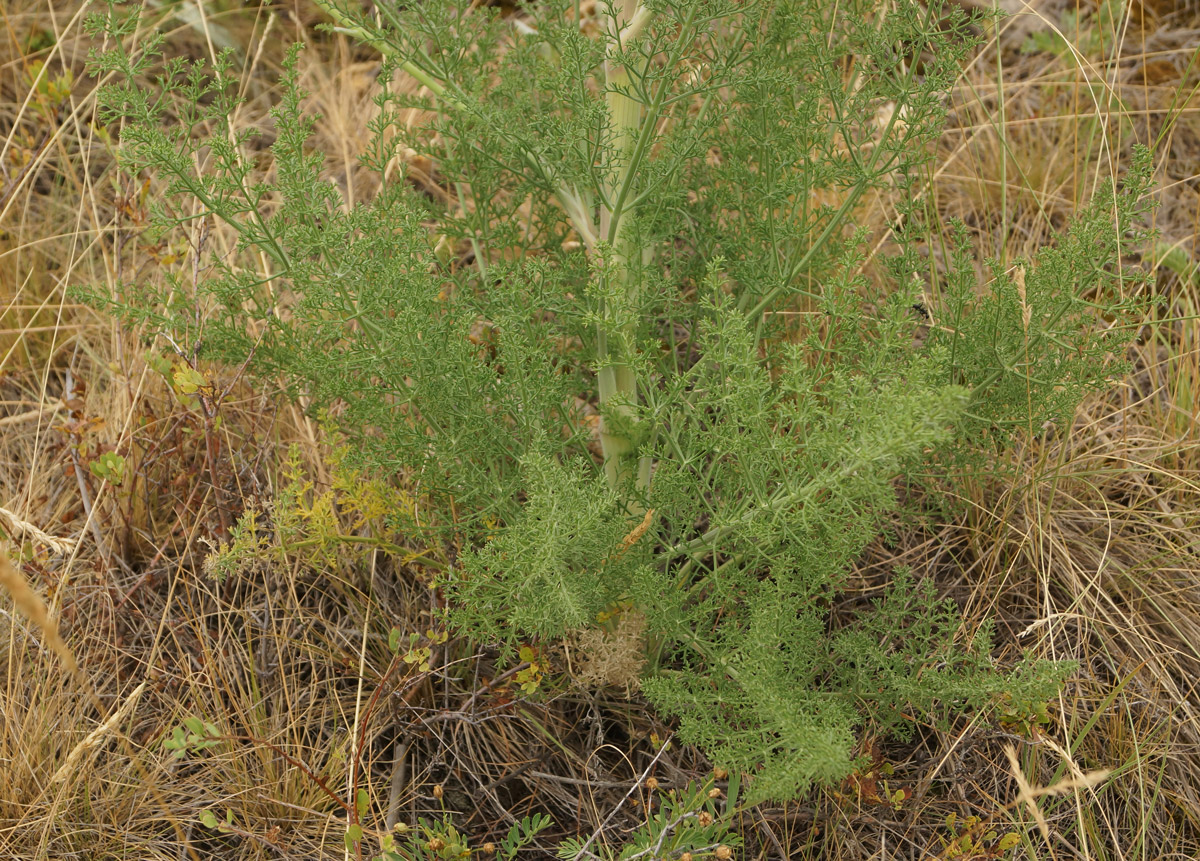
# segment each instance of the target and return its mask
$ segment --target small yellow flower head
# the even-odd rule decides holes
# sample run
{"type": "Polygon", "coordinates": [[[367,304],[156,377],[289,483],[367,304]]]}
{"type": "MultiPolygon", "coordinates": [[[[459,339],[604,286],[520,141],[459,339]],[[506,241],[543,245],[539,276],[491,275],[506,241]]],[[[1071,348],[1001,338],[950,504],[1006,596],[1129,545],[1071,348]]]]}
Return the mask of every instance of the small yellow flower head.
{"type": "Polygon", "coordinates": [[[713,775],[715,779],[720,780],[726,779],[728,776],[728,772],[725,768],[717,767],[713,769],[713,775]]]}
{"type": "Polygon", "coordinates": [[[428,850],[432,852],[439,852],[446,847],[445,841],[438,837],[432,837],[426,845],[428,850]]]}
{"type": "Polygon", "coordinates": [[[495,844],[491,842],[483,844],[482,849],[485,855],[490,855],[495,854],[497,848],[495,844]]]}
{"type": "Polygon", "coordinates": [[[712,799],[716,799],[722,797],[722,791],[718,788],[712,788],[708,793],[708,797],[712,799]]]}
{"type": "Polygon", "coordinates": [[[656,778],[652,776],[647,779],[645,783],[646,788],[651,791],[657,790],[659,786],[659,782],[656,778]]]}
{"type": "Polygon", "coordinates": [[[716,847],[714,854],[719,861],[728,861],[732,856],[732,849],[726,845],[722,844],[716,847]]]}
{"type": "Polygon", "coordinates": [[[435,785],[433,788],[433,794],[435,798],[439,800],[443,798],[444,792],[442,785],[435,785]]]}
{"type": "Polygon", "coordinates": [[[701,827],[707,827],[712,824],[713,818],[711,814],[706,811],[701,811],[698,815],[698,822],[701,827]]]}

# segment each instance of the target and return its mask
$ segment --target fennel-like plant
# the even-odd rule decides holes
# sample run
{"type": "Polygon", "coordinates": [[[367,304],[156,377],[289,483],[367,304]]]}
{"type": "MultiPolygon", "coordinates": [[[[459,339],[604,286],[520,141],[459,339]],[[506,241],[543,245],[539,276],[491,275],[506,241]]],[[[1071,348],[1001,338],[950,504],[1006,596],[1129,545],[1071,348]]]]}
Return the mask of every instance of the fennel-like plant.
{"type": "MultiPolygon", "coordinates": [[[[232,126],[238,84],[230,65],[163,59],[157,38],[95,56],[97,69],[121,74],[106,92],[103,119],[117,129],[127,169],[165,177],[167,198],[195,200],[199,217],[229,224],[241,239],[235,256],[206,255],[198,284],[173,273],[94,299],[213,360],[241,362],[336,416],[361,466],[396,476],[420,496],[422,515],[403,524],[428,542],[462,542],[459,564],[439,577],[457,630],[510,648],[525,637],[563,637],[600,624],[602,637],[635,616],[645,694],[720,764],[755,774],[749,797],[790,797],[851,770],[856,727],[904,730],[901,714],[1045,699],[1066,669],[1032,662],[1003,673],[990,662],[988,632],[962,633],[958,613],[920,577],[899,571],[889,594],[852,626],[832,629],[827,614],[849,567],[897,505],[896,479],[936,473],[979,444],[1068,415],[1085,391],[1105,384],[1129,328],[1099,325],[1133,311],[1118,252],[1139,222],[1149,157],[1139,154],[1123,191],[1107,186],[1057,246],[977,283],[962,234],[949,270],[932,273],[920,253],[919,208],[911,205],[887,284],[865,278],[864,232],[853,222],[873,193],[917,201],[931,144],[943,124],[943,98],[972,42],[970,20],[939,3],[793,0],[616,0],[583,17],[577,0],[544,0],[506,16],[467,0],[380,1],[367,16],[356,1],[319,0],[333,26],[380,51],[379,93],[363,167],[380,175],[376,194],[352,207],[322,173],[291,52],[270,134],[270,170],[250,153],[254,131],[232,126]],[[438,193],[423,198],[394,166],[416,152],[430,160],[438,193]],[[590,453],[589,405],[599,409],[601,456],[590,453]],[[915,339],[918,302],[934,316],[929,338],[915,339]]],[[[118,7],[92,24],[119,42],[137,27],[118,7]]],[[[164,207],[161,230],[181,226],[164,207]]]]}

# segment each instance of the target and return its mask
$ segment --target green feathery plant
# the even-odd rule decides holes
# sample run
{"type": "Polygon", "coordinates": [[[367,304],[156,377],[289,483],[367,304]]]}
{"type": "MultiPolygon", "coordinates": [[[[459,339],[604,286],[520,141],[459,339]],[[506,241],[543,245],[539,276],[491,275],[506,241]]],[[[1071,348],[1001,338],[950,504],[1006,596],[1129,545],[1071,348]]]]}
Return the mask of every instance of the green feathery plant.
{"type": "Polygon", "coordinates": [[[354,464],[401,480],[421,511],[405,525],[429,542],[462,542],[457,566],[439,575],[456,629],[508,649],[530,636],[560,637],[636,615],[646,696],[722,766],[756,774],[748,798],[786,798],[851,771],[856,727],[904,731],[904,715],[1046,699],[1067,668],[1029,662],[1006,674],[991,665],[988,630],[963,635],[960,616],[921,579],[900,571],[890,592],[853,626],[832,631],[827,613],[849,566],[897,505],[896,478],[935,471],[972,446],[1068,416],[1085,391],[1104,385],[1132,329],[1119,251],[1140,225],[1150,157],[1139,152],[1121,190],[1106,186],[1057,246],[978,281],[961,231],[948,271],[927,272],[916,204],[902,211],[908,226],[882,289],[864,277],[866,233],[852,225],[861,203],[878,192],[915,202],[944,113],[943,100],[974,40],[973,21],[943,4],[745,0],[616,0],[584,20],[573,0],[543,0],[507,16],[469,0],[375,3],[368,17],[357,2],[318,0],[338,30],[381,52],[372,142],[360,164],[380,177],[373,199],[350,207],[313,150],[292,48],[270,130],[235,128],[238,80],[226,57],[210,65],[162,56],[162,37],[142,32],[136,54],[121,48],[138,21],[117,7],[91,24],[117,48],[93,56],[97,72],[114,72],[99,118],[119,135],[125,166],[169,181],[155,221],[163,231],[215,219],[238,233],[237,253],[221,257],[198,245],[197,270],[165,268],[162,287],[140,281],[93,299],[166,337],[196,369],[218,360],[243,364],[334,416],[353,443],[354,464]],[[436,188],[423,198],[403,172],[413,152],[428,158],[436,188]],[[915,338],[918,306],[933,316],[928,338],[915,338]],[[599,457],[591,452],[590,408],[599,410],[599,457]]]}

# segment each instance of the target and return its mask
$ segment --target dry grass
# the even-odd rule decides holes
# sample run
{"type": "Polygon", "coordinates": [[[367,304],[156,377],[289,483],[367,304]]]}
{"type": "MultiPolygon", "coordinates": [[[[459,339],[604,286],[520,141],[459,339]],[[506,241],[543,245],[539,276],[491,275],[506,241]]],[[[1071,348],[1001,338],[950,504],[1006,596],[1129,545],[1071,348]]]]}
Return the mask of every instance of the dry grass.
{"type": "MultiPolygon", "coordinates": [[[[549,811],[561,834],[592,833],[656,755],[649,734],[669,735],[635,699],[547,683],[550,697],[524,702],[488,661],[458,643],[430,644],[431,673],[392,660],[387,632],[424,632],[433,600],[421,558],[402,565],[372,552],[294,552],[245,567],[219,584],[204,575],[203,560],[243,505],[269,507],[289,481],[282,464],[293,445],[315,500],[331,481],[330,450],[318,429],[280,398],[220,372],[232,387],[216,430],[174,396],[142,358],[142,337],[67,299],[68,285],[157,277],[170,250],[145,241],[142,188],[114,169],[111,150],[89,130],[95,83],[81,75],[86,49],[76,5],[17,0],[5,6],[0,94],[0,526],[8,536],[0,635],[5,670],[0,695],[0,858],[341,858],[350,784],[370,788],[367,834],[448,808],[476,846],[506,830],[511,817],[549,811]],[[200,756],[175,761],[161,744],[188,715],[212,722],[225,740],[200,756]],[[52,78],[73,70],[69,99],[59,104],[29,85],[38,60],[52,78]],[[127,458],[121,487],[98,480],[87,463],[110,450],[127,458]],[[202,825],[203,810],[233,817],[224,833],[202,825]],[[80,663],[78,680],[59,657],[72,652],[80,663]]],[[[1082,408],[1070,433],[1037,434],[1011,457],[1009,478],[982,482],[960,501],[958,519],[928,533],[912,527],[862,561],[861,594],[870,594],[897,560],[926,572],[965,607],[967,628],[998,618],[1007,659],[1024,649],[1081,664],[1033,745],[988,724],[919,727],[909,744],[863,742],[880,767],[802,804],[747,811],[740,820],[749,856],[847,859],[952,857],[947,841],[1012,831],[1021,840],[1010,857],[1114,859],[1189,858],[1200,852],[1200,594],[1197,409],[1200,390],[1200,277],[1160,265],[1155,289],[1166,298],[1134,346],[1136,373],[1082,408]],[[887,789],[907,792],[896,806],[883,800],[886,763],[887,789]]],[[[1104,177],[1119,174],[1133,141],[1158,143],[1161,247],[1144,250],[1140,263],[1156,267],[1169,248],[1200,261],[1200,69],[1197,7],[1142,0],[1119,24],[1063,33],[1084,52],[1020,52],[1040,18],[1063,24],[1064,3],[1033,3],[987,44],[964,73],[928,200],[932,212],[965,220],[982,255],[1025,257],[1055,234],[1104,177]]],[[[260,123],[272,101],[282,43],[298,38],[312,45],[307,76],[334,179],[358,199],[374,191],[352,160],[363,144],[374,57],[312,30],[318,16],[305,3],[252,13],[201,3],[164,20],[174,51],[203,57],[225,42],[237,47],[248,75],[242,123],[260,123]]],[[[663,785],[678,784],[706,769],[695,753],[670,751],[654,767],[663,785]]],[[[641,814],[632,802],[610,823],[628,828],[641,814]]],[[[872,223],[886,223],[889,201],[878,201],[872,223]]]]}

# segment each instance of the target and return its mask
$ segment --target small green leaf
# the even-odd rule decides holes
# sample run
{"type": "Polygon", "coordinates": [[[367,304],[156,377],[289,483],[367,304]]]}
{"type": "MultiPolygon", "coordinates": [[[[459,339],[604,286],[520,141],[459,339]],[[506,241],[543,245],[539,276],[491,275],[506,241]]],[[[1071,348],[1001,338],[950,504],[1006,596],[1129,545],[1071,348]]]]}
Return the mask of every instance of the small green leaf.
{"type": "Polygon", "coordinates": [[[402,632],[400,628],[394,627],[389,631],[388,644],[389,649],[393,654],[397,653],[401,642],[402,632]]]}
{"type": "Polygon", "coordinates": [[[358,788],[356,795],[356,807],[359,818],[364,818],[369,808],[370,798],[368,791],[364,788],[358,788]]]}
{"type": "Polygon", "coordinates": [[[180,759],[186,754],[187,744],[186,736],[182,727],[175,727],[172,731],[171,737],[163,741],[164,748],[174,751],[173,758],[180,759]]]}
{"type": "Polygon", "coordinates": [[[126,462],[124,457],[114,452],[105,452],[89,463],[89,470],[97,477],[115,486],[119,486],[124,482],[126,473],[126,462]]]}
{"type": "Polygon", "coordinates": [[[198,371],[190,366],[181,364],[175,369],[172,380],[175,390],[182,394],[191,394],[208,385],[207,379],[198,371]]]}
{"type": "Polygon", "coordinates": [[[345,845],[348,851],[353,851],[355,844],[361,842],[363,835],[363,830],[361,826],[356,823],[348,827],[345,836],[345,845]]]}
{"type": "Polygon", "coordinates": [[[218,826],[218,820],[215,814],[210,810],[206,809],[200,812],[200,819],[203,825],[207,828],[215,830],[218,826]]]}
{"type": "Polygon", "coordinates": [[[143,357],[150,368],[165,378],[170,379],[172,371],[172,365],[170,360],[153,351],[147,350],[143,357]]]}
{"type": "Polygon", "coordinates": [[[727,794],[726,811],[732,811],[736,806],[737,798],[740,788],[740,772],[735,768],[729,771],[727,794]]]}

